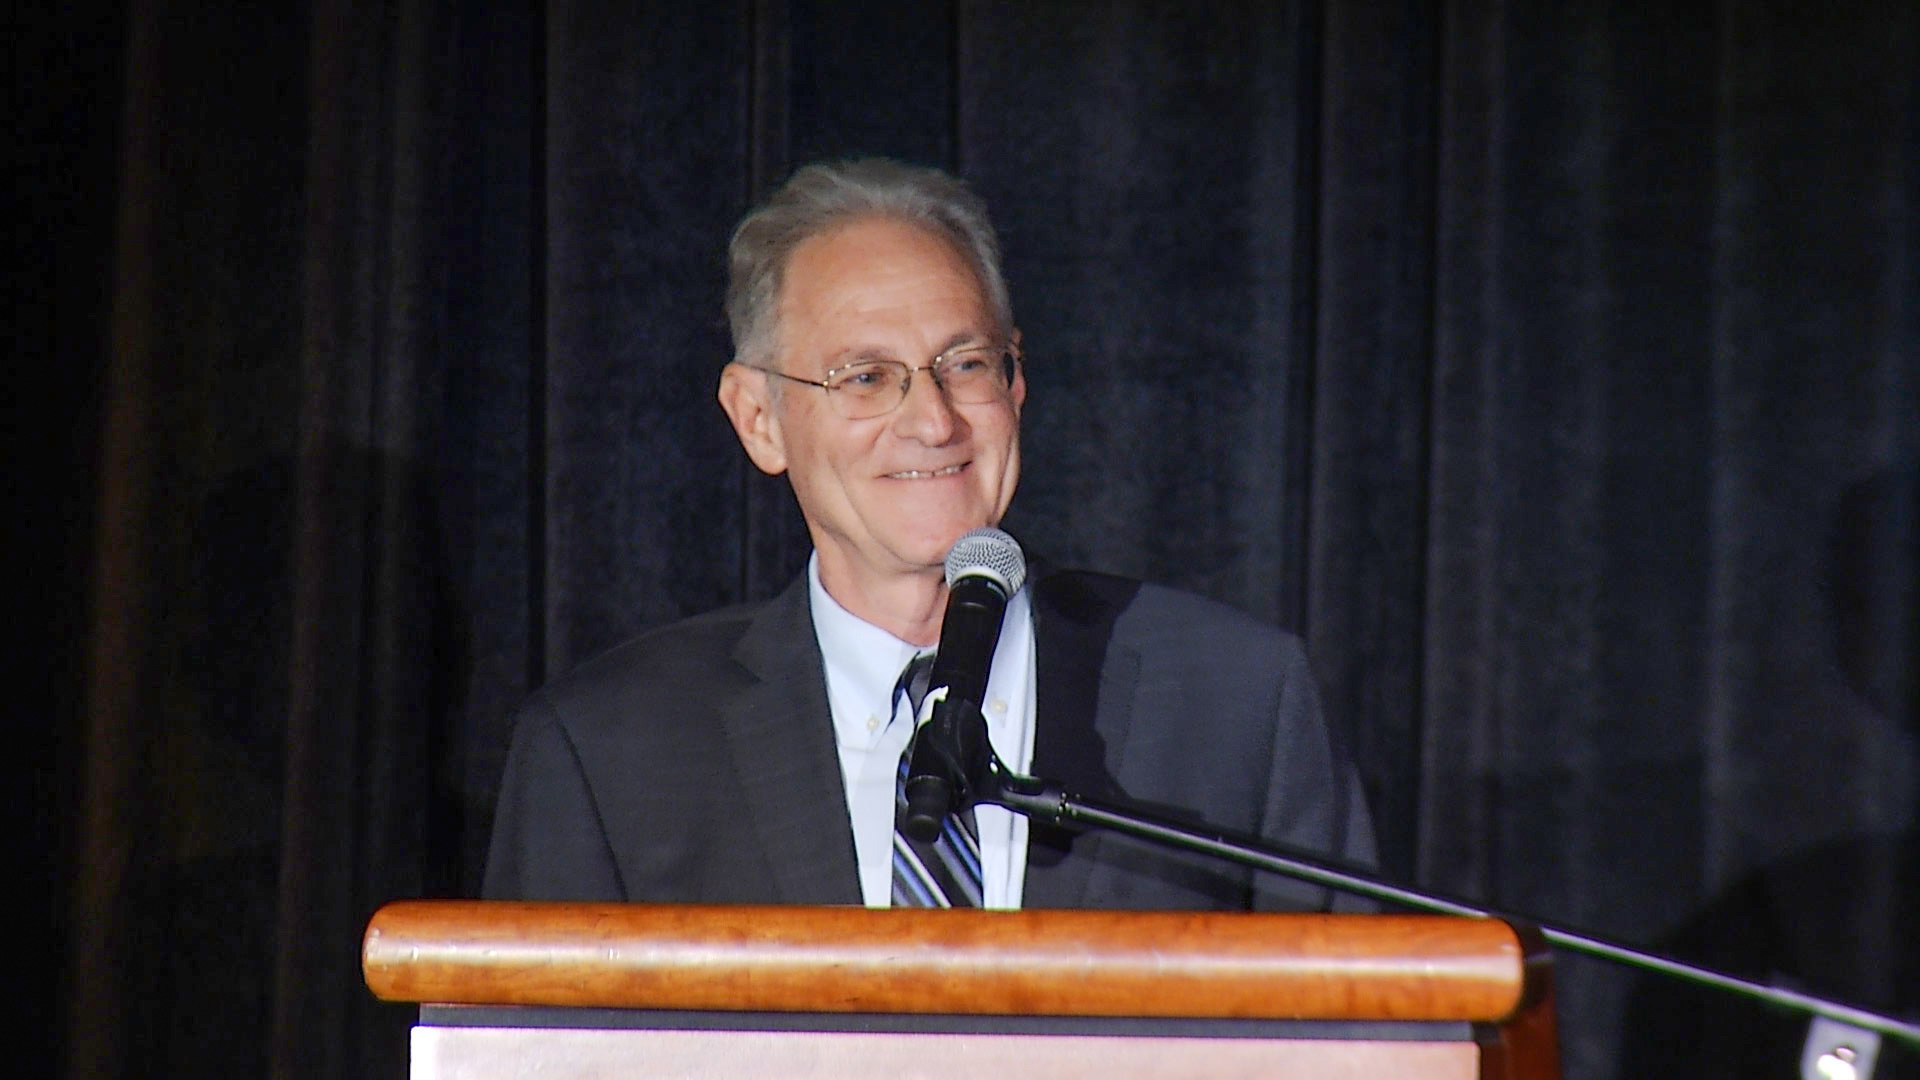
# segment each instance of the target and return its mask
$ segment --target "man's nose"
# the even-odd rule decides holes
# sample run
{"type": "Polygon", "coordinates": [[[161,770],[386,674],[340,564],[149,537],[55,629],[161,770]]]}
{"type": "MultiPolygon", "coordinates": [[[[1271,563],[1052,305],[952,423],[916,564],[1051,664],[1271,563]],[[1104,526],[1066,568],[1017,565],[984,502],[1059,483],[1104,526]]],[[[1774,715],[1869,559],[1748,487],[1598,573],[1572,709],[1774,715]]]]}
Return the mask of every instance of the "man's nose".
{"type": "Polygon", "coordinates": [[[940,445],[951,439],[955,428],[960,422],[945,389],[927,368],[911,373],[905,399],[899,408],[896,418],[901,432],[929,445],[940,445]]]}

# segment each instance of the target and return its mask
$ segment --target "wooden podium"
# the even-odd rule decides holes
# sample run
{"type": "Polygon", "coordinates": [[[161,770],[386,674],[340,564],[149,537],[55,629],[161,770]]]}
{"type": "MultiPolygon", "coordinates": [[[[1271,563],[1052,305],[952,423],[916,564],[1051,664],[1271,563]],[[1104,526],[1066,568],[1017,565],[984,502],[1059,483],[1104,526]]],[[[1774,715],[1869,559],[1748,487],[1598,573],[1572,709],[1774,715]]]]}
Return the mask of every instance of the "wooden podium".
{"type": "Polygon", "coordinates": [[[363,966],[368,987],[382,999],[423,1004],[413,1039],[413,1080],[635,1077],[1091,1077],[1297,1076],[1557,1080],[1559,1073],[1547,954],[1541,945],[1499,921],[1429,916],[1358,916],[1076,911],[967,911],[406,901],[379,910],[364,935],[363,966]]]}

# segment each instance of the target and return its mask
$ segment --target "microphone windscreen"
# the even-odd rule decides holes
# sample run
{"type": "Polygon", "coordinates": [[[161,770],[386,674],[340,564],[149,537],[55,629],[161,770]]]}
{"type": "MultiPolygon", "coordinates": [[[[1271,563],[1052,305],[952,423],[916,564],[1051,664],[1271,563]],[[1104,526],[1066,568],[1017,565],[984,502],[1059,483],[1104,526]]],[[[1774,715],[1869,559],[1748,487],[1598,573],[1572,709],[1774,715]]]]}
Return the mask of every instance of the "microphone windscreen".
{"type": "Polygon", "coordinates": [[[988,527],[972,530],[962,535],[951,548],[945,563],[946,580],[950,586],[962,576],[985,576],[1000,582],[1009,597],[1023,586],[1026,575],[1024,553],[1012,536],[997,528],[988,527]]]}

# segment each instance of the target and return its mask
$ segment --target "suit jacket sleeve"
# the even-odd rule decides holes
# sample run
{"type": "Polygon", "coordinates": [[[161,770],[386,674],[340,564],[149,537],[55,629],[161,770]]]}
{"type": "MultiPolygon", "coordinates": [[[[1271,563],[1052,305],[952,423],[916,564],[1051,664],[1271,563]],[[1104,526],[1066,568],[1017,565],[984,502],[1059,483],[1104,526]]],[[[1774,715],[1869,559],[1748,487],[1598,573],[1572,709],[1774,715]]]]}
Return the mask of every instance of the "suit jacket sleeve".
{"type": "MultiPolygon", "coordinates": [[[[1281,640],[1272,725],[1274,748],[1264,813],[1258,832],[1272,841],[1307,848],[1366,869],[1375,866],[1376,854],[1370,816],[1356,768],[1322,714],[1315,681],[1302,645],[1289,634],[1281,640]]],[[[1261,874],[1253,897],[1256,910],[1290,910],[1305,906],[1343,911],[1374,911],[1371,901],[1261,874]]]]}
{"type": "Polygon", "coordinates": [[[487,897],[535,900],[618,901],[625,899],[607,834],[574,741],[546,701],[536,698],[523,707],[515,725],[513,742],[498,802],[482,894],[487,897]]]}
{"type": "MultiPolygon", "coordinates": [[[[1034,772],[1085,796],[1134,802],[1177,819],[1259,836],[1271,842],[1365,866],[1375,860],[1370,824],[1354,768],[1322,715],[1303,647],[1297,638],[1227,606],[1186,593],[1099,575],[1065,571],[1040,583],[1041,701],[1034,772]],[[1097,684],[1074,681],[1089,669],[1099,671],[1097,684]]],[[[1030,847],[1026,899],[1029,906],[1153,909],[1308,910],[1349,907],[1325,889],[1120,835],[1036,829],[1030,847]]]]}
{"type": "Polygon", "coordinates": [[[737,903],[858,903],[859,883],[818,651],[813,642],[805,578],[772,601],[709,613],[641,635],[571,670],[536,693],[520,711],[501,789],[483,891],[490,898],[590,901],[737,903]]]}

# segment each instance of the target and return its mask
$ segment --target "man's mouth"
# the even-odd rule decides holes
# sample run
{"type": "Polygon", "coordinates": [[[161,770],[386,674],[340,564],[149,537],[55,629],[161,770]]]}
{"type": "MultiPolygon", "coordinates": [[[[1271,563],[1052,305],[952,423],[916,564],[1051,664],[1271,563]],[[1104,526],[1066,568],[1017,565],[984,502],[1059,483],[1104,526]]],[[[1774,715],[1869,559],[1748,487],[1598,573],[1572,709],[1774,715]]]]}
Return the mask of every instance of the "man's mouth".
{"type": "Polygon", "coordinates": [[[968,463],[964,462],[933,471],[907,470],[886,474],[889,479],[926,479],[954,475],[962,471],[967,467],[968,463]]]}

